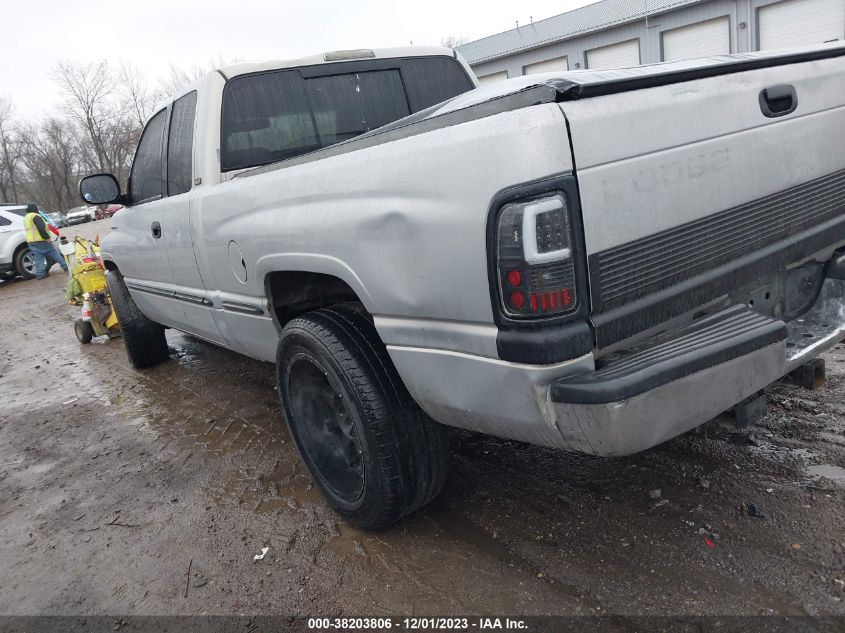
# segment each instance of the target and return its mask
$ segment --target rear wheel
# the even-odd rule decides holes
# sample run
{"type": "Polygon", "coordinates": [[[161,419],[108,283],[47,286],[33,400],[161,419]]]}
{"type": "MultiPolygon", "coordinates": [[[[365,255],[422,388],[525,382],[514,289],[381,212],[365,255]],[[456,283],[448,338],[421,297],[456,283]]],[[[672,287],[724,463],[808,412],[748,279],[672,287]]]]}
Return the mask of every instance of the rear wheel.
{"type": "Polygon", "coordinates": [[[35,262],[33,252],[27,247],[23,247],[16,254],[14,263],[17,273],[26,279],[31,279],[35,277],[35,262]]]}
{"type": "Polygon", "coordinates": [[[94,334],[92,326],[90,322],[79,319],[78,318],[74,323],[74,331],[77,338],[81,344],[87,344],[91,342],[94,334]]]}
{"type": "Polygon", "coordinates": [[[408,394],[372,324],[363,311],[351,306],[336,306],[309,313],[288,323],[282,332],[277,353],[277,380],[281,402],[291,435],[310,474],[332,508],[354,526],[373,529],[384,528],[430,502],[443,489],[448,469],[448,439],[445,428],[426,416],[408,394]]]}
{"type": "Polygon", "coordinates": [[[147,318],[139,309],[129,293],[119,271],[111,270],[106,272],[106,280],[108,289],[118,320],[128,357],[133,366],[139,369],[151,367],[168,359],[169,354],[163,327],[147,318]]]}

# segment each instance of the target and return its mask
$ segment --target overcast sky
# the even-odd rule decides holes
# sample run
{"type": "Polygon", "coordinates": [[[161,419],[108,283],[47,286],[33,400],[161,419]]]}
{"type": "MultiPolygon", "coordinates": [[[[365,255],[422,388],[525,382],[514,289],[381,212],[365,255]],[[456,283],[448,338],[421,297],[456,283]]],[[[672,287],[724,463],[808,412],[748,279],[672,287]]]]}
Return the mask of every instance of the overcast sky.
{"type": "Polygon", "coordinates": [[[0,44],[0,94],[13,98],[19,116],[27,118],[53,112],[59,95],[48,73],[60,61],[87,62],[102,59],[131,62],[155,80],[168,74],[170,62],[182,67],[208,64],[214,58],[250,60],[297,57],[329,50],[408,45],[438,45],[449,35],[471,40],[513,28],[516,20],[523,24],[588,4],[595,0],[522,0],[474,2],[455,0],[424,0],[420,3],[385,0],[228,0],[224,2],[216,0],[8,0],[3,2],[0,44]]]}

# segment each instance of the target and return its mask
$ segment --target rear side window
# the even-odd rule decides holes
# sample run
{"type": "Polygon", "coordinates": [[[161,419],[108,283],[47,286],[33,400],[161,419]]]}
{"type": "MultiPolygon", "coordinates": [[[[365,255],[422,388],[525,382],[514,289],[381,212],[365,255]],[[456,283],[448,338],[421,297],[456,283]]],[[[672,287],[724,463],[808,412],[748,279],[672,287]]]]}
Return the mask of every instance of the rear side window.
{"type": "Polygon", "coordinates": [[[11,220],[8,219],[2,216],[0,216],[0,226],[7,226],[11,224],[11,220]]]}
{"type": "Polygon", "coordinates": [[[297,70],[285,70],[238,77],[228,82],[223,94],[221,129],[221,167],[224,172],[284,160],[361,135],[469,90],[473,87],[462,66],[452,58],[433,57],[374,61],[354,64],[356,72],[337,72],[351,67],[345,64],[327,65],[324,75],[309,66],[306,78],[297,70]]]}
{"type": "Polygon", "coordinates": [[[175,102],[172,109],[168,138],[167,187],[168,195],[172,196],[189,191],[192,185],[192,166],[194,125],[197,97],[196,90],[182,97],[175,102]]]}
{"type": "Polygon", "coordinates": [[[135,205],[161,197],[163,193],[162,186],[162,155],[164,131],[166,118],[166,110],[162,110],[149,121],[143,133],[137,149],[130,174],[129,189],[131,203],[135,205]]]}

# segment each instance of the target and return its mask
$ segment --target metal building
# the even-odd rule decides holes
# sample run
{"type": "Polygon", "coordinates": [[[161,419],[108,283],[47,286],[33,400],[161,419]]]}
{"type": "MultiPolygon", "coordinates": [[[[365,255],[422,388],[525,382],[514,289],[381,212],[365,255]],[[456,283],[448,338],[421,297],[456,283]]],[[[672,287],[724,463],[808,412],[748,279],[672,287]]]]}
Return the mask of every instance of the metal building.
{"type": "Polygon", "coordinates": [[[458,49],[471,65],[482,83],[533,73],[562,70],[615,68],[694,57],[792,47],[845,39],[845,0],[603,0],[594,4],[462,45],[458,49]]]}

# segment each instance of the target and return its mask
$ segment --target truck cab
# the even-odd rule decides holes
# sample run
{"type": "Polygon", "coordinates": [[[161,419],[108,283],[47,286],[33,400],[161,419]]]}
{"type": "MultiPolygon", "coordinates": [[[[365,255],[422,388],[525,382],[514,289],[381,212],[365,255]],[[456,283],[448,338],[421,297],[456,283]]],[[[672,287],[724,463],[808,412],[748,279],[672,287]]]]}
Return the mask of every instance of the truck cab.
{"type": "MultiPolygon", "coordinates": [[[[414,47],[393,49],[337,51],[295,60],[237,64],[208,73],[164,105],[150,118],[141,136],[129,177],[128,190],[120,201],[128,207],[104,242],[104,258],[116,262],[141,311],[156,322],[175,327],[212,342],[271,360],[244,334],[239,321],[267,312],[261,302],[243,296],[248,279],[244,256],[235,240],[206,245],[214,250],[194,248],[206,219],[201,210],[205,193],[247,171],[299,157],[344,142],[421,111],[476,87],[476,80],[469,66],[451,49],[414,47]],[[223,274],[216,271],[221,260],[233,263],[223,274]],[[225,303],[232,310],[220,310],[225,303]]],[[[263,327],[248,329],[263,337],[269,322],[263,327]]],[[[257,224],[249,230],[260,234],[265,228],[257,224]]]]}

